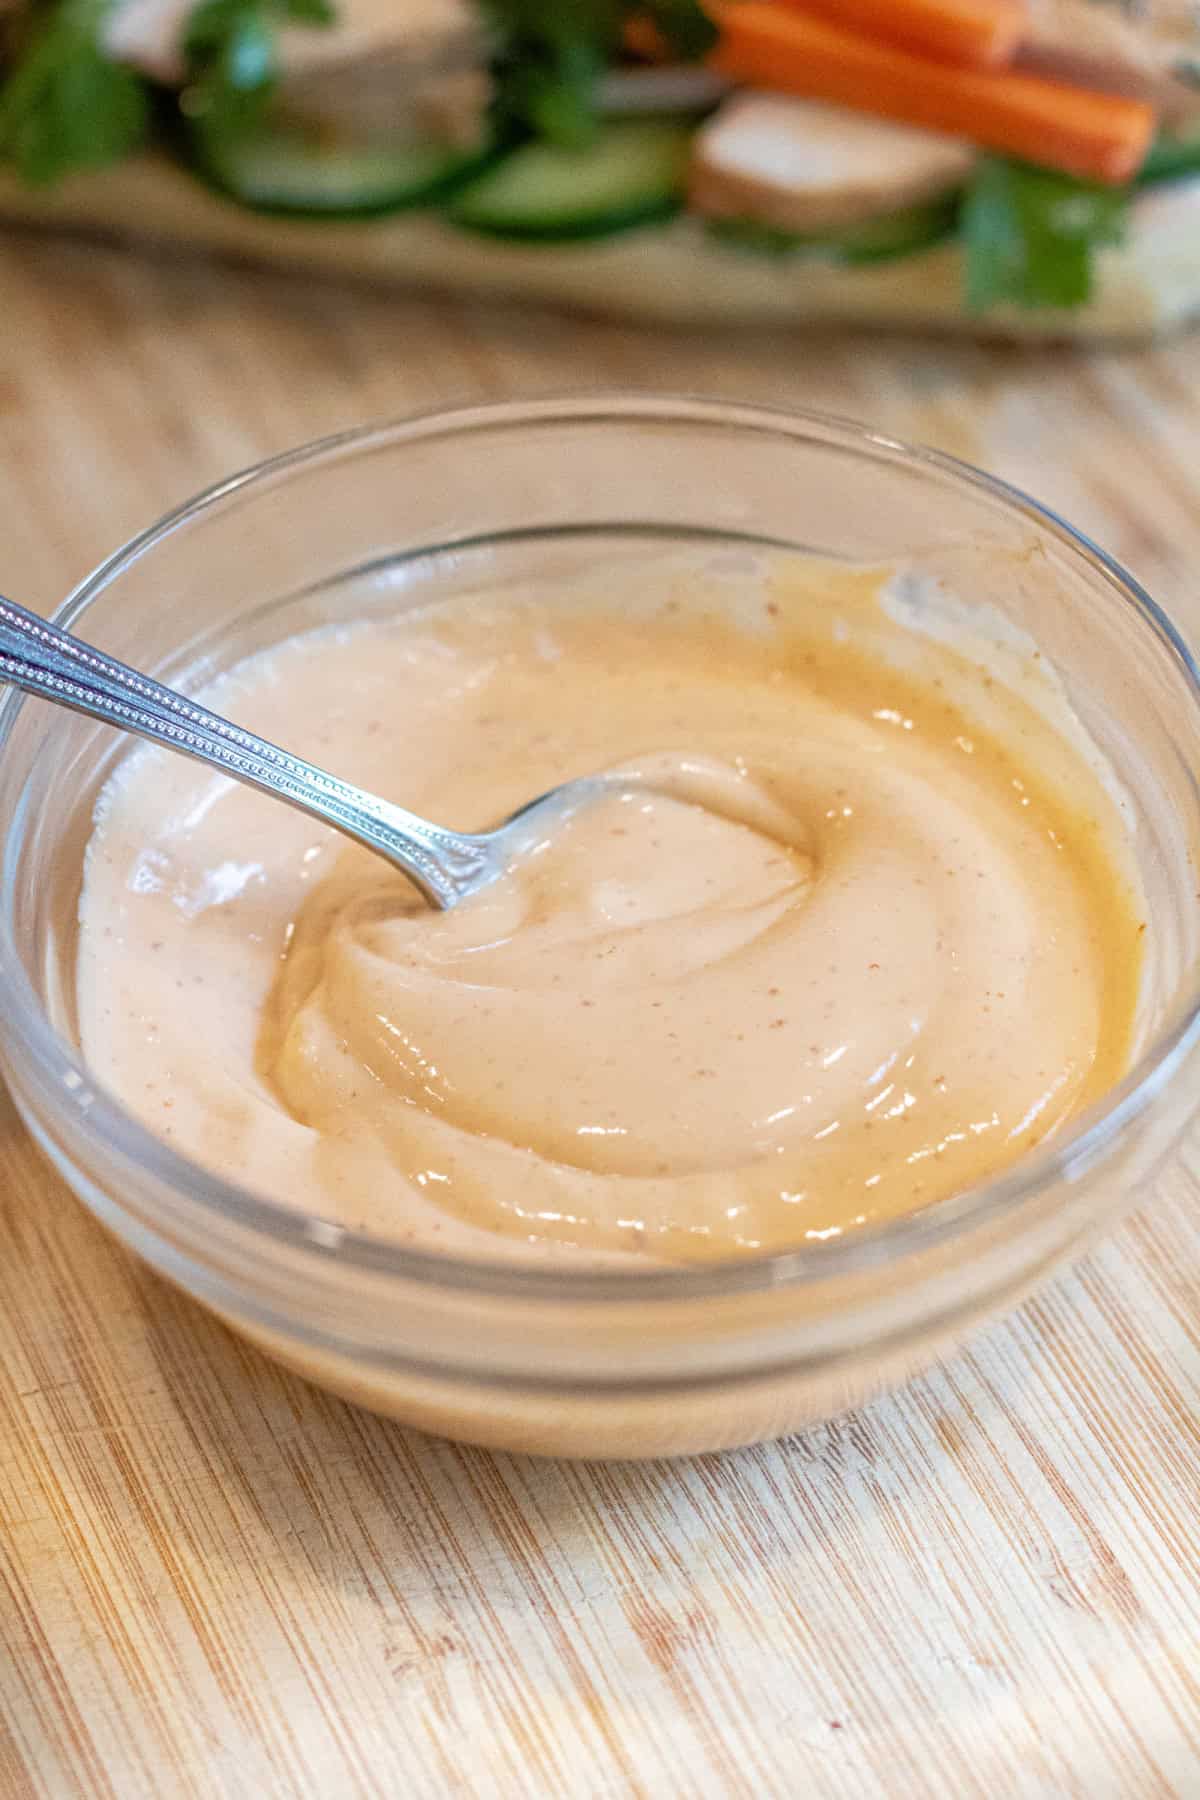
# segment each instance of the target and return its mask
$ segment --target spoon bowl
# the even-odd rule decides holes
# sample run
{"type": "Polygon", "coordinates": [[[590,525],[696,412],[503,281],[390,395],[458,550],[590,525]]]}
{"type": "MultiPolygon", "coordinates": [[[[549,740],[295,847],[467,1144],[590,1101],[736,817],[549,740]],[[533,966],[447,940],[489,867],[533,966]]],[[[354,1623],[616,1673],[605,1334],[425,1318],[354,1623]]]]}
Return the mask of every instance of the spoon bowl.
{"type": "Polygon", "coordinates": [[[493,830],[480,833],[457,833],[380,798],[261,738],[14,603],[0,597],[0,680],[57,704],[165,746],[273,796],[333,828],[397,866],[432,906],[446,910],[500,878],[578,811],[619,784],[630,786],[637,775],[582,777],[560,785],[527,803],[493,830]]]}

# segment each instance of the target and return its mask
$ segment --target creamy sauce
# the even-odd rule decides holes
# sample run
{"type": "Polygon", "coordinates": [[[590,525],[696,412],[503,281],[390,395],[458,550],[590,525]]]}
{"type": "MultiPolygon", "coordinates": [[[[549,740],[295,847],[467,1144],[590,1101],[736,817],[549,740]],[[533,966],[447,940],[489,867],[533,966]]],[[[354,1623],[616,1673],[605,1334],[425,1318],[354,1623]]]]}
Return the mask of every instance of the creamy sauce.
{"type": "Polygon", "coordinates": [[[294,642],[245,665],[203,697],[254,728],[376,791],[453,825],[482,828],[562,778],[622,765],[633,773],[499,884],[446,915],[430,911],[389,867],[281,806],[157,749],[131,755],[104,796],[82,902],[78,1001],[86,1057],[141,1119],[205,1166],[295,1206],[408,1244],[484,1256],[707,1261],[828,1239],[913,1210],[994,1174],[1055,1132],[1121,1075],[1129,1058],[1142,943],[1117,806],[1083,756],[1020,693],[990,694],[985,731],[960,698],[989,679],[964,650],[915,635],[883,615],[880,574],[815,567],[768,584],[736,623],[699,581],[633,613],[536,594],[478,600],[294,642]]]}

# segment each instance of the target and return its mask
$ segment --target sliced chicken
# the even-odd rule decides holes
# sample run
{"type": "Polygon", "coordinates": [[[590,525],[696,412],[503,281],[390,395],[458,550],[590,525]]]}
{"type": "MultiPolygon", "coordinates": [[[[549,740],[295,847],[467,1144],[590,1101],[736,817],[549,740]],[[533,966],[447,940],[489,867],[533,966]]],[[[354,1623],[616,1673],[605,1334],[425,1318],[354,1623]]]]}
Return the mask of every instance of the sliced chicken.
{"type": "Polygon", "coordinates": [[[289,114],[334,132],[347,131],[362,136],[435,138],[469,148],[480,142],[486,131],[491,82],[487,66],[490,42],[480,7],[471,0],[336,0],[337,20],[333,28],[290,28],[283,34],[280,103],[289,114]]]}
{"type": "Polygon", "coordinates": [[[1179,6],[1128,13],[1092,0],[1027,0],[1030,27],[1015,59],[1017,65],[1055,80],[1145,100],[1158,107],[1166,122],[1194,116],[1200,108],[1200,95],[1173,73],[1187,47],[1190,28],[1192,54],[1200,47],[1193,18],[1186,20],[1179,6]]]}
{"type": "MultiPolygon", "coordinates": [[[[363,135],[429,135],[468,145],[482,137],[491,90],[486,64],[490,45],[481,12],[470,0],[336,0],[336,22],[330,27],[288,27],[282,34],[280,104],[289,114],[330,130],[348,129],[363,135]]],[[[118,0],[104,27],[107,52],[160,81],[176,84],[184,79],[183,40],[197,0],[118,0]]]]}
{"type": "MultiPolygon", "coordinates": [[[[329,27],[288,27],[283,34],[283,64],[289,72],[331,67],[378,55],[411,63],[460,66],[466,55],[476,59],[486,53],[485,33],[479,10],[468,0],[335,0],[335,22],[329,27]]],[[[198,0],[117,0],[108,13],[102,36],[111,55],[164,82],[176,82],[184,76],[182,49],[189,17],[197,10],[198,0]]],[[[0,0],[1,9],[13,0],[0,0]]]]}
{"type": "Polygon", "coordinates": [[[390,64],[424,68],[456,69],[487,54],[487,38],[481,11],[471,0],[335,0],[336,23],[331,27],[290,27],[283,33],[283,63],[287,74],[335,68],[367,58],[385,58],[390,64]]]}
{"type": "Polygon", "coordinates": [[[970,172],[974,152],[960,140],[872,118],[828,104],[757,93],[742,93],[731,98],[697,134],[689,177],[691,207],[711,217],[744,218],[783,230],[804,233],[838,228],[882,212],[932,199],[961,185],[970,172]]]}

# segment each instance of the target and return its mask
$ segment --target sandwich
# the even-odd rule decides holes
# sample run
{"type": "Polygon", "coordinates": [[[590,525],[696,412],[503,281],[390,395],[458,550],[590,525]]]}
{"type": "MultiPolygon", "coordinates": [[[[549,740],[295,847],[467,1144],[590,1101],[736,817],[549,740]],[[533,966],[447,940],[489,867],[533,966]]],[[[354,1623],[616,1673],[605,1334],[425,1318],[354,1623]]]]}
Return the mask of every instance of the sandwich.
{"type": "Polygon", "coordinates": [[[720,0],[0,0],[0,220],[67,226],[380,280],[558,302],[626,318],[678,322],[846,322],[1043,339],[1151,336],[1200,315],[1200,52],[1184,0],[720,0]]]}

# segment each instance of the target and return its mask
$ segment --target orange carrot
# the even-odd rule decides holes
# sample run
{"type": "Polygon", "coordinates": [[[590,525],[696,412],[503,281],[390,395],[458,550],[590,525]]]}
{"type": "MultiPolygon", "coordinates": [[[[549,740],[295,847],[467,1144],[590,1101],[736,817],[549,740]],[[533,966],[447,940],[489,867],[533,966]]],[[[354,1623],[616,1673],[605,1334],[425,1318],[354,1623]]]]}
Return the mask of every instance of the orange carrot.
{"type": "Polygon", "coordinates": [[[994,66],[1010,61],[1029,26],[1024,0],[788,0],[788,4],[872,37],[897,44],[913,53],[939,61],[978,66],[994,66]]]}
{"type": "Polygon", "coordinates": [[[712,10],[722,36],[708,61],[716,70],[751,86],[833,101],[868,113],[959,136],[987,148],[1080,177],[1117,185],[1132,179],[1145,159],[1156,126],[1155,110],[1142,101],[1075,88],[1016,71],[953,68],[841,28],[769,0],[735,0],[712,10]]]}

